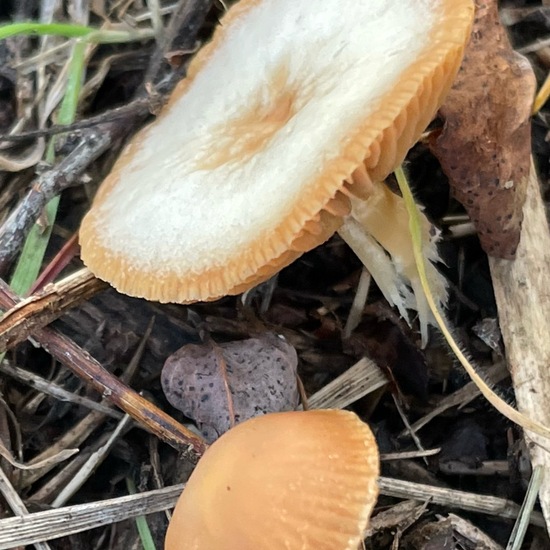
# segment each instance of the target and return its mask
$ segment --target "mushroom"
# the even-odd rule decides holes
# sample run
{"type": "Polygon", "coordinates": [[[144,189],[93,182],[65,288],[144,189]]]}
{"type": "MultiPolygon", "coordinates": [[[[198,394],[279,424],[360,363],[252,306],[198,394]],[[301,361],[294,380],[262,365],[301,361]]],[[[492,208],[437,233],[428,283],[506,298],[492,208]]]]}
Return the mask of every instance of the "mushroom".
{"type": "Polygon", "coordinates": [[[206,451],[193,472],[177,504],[167,531],[165,550],[263,550],[272,549],[301,550],[356,550],[366,527],[378,494],[376,481],[379,473],[378,452],[372,432],[354,413],[340,410],[317,410],[315,411],[274,413],[248,420],[227,432],[206,451]]]}
{"type": "MultiPolygon", "coordinates": [[[[187,78],[178,84],[157,120],[134,137],[103,183],[79,231],[83,260],[92,272],[124,293],[159,301],[186,303],[211,300],[243,291],[267,279],[338,230],[367,263],[387,297],[405,314],[411,298],[404,287],[415,275],[407,227],[385,216],[377,216],[377,231],[369,230],[361,200],[378,197],[369,208],[383,209],[400,198],[383,190],[381,182],[400,161],[432,118],[456,75],[474,13],[472,0],[326,0],[316,3],[306,0],[241,0],[227,12],[212,39],[190,63],[187,78]],[[388,267],[387,256],[378,245],[388,248],[397,268],[388,267]],[[386,267],[369,266],[373,256],[386,267]],[[393,234],[384,240],[375,234],[393,234]],[[372,254],[362,249],[374,246],[372,254]]],[[[430,243],[427,257],[438,256],[430,243]]]]}

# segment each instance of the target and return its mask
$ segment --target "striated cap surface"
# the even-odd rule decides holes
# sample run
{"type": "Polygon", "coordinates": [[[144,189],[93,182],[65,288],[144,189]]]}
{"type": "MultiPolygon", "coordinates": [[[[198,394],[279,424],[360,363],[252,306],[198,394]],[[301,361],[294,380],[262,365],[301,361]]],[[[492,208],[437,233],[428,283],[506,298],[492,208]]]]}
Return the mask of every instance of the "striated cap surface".
{"type": "Polygon", "coordinates": [[[246,421],[226,433],[210,447],[199,462],[177,504],[166,537],[165,550],[356,550],[376,501],[378,493],[376,481],[379,473],[378,451],[371,431],[354,413],[338,410],[319,410],[303,412],[273,413],[246,421]]]}

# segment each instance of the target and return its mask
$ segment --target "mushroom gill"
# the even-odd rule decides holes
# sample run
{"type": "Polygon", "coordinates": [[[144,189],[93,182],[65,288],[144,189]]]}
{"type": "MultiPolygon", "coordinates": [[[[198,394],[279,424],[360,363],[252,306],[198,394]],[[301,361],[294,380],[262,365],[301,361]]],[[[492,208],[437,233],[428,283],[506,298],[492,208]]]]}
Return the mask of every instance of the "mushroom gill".
{"type": "MultiPolygon", "coordinates": [[[[328,239],[347,220],[360,220],[358,201],[368,197],[404,156],[437,111],[457,72],[473,16],[472,0],[325,0],[315,4],[308,0],[241,0],[228,11],[212,39],[192,60],[187,77],[176,88],[156,121],[135,135],[103,183],[79,231],[83,259],[92,272],[125,293],[158,301],[186,303],[209,300],[242,291],[270,277],[303,253],[328,239]]],[[[366,232],[359,238],[362,247],[370,238],[366,232]]],[[[384,230],[391,231],[394,222],[386,220],[384,230]]],[[[392,250],[391,255],[399,260],[399,251],[392,250]]],[[[393,294],[401,301],[402,291],[393,294]]]]}

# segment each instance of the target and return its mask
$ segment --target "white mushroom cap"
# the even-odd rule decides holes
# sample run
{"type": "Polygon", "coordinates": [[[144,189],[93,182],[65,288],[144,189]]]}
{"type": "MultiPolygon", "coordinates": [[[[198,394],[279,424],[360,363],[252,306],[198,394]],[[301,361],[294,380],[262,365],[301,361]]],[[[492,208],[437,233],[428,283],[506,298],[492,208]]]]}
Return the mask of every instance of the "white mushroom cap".
{"type": "Polygon", "coordinates": [[[80,231],[83,260],[98,277],[103,278],[125,293],[163,301],[188,302],[213,299],[231,293],[237,293],[265,279],[333,234],[349,209],[349,195],[363,193],[352,174],[363,165],[371,179],[381,180],[399,163],[434,114],[457,71],[473,16],[472,0],[324,0],[240,0],[223,19],[211,43],[201,50],[190,66],[188,77],[179,84],[157,121],[139,133],[128,146],[101,187],[80,231]]]}
{"type": "Polygon", "coordinates": [[[356,550],[366,527],[378,495],[377,482],[379,467],[377,446],[370,430],[354,413],[338,410],[318,410],[303,412],[274,413],[248,420],[227,432],[210,447],[198,463],[177,504],[166,537],[165,550],[356,550]]]}

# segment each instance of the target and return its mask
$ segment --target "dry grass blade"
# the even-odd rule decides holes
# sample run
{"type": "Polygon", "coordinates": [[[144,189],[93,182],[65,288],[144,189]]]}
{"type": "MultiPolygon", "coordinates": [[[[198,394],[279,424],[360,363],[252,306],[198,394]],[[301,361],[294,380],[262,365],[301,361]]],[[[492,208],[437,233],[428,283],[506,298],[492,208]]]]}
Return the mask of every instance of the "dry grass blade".
{"type": "Polygon", "coordinates": [[[18,367],[11,365],[8,361],[4,360],[0,365],[0,373],[7,375],[41,392],[52,396],[59,400],[72,403],[83,406],[91,410],[95,410],[117,419],[122,417],[121,413],[104,404],[73,393],[64,389],[56,384],[18,367]]]}
{"type": "Polygon", "coordinates": [[[66,460],[78,452],[78,449],[66,449],[55,455],[38,462],[29,465],[16,461],[0,440],[0,457],[4,458],[9,464],[15,468],[22,470],[33,470],[51,466],[66,460]]]}
{"type": "MultiPolygon", "coordinates": [[[[29,462],[33,465],[37,462],[42,461],[57,454],[65,449],[70,448],[79,447],[90,435],[95,430],[100,427],[107,418],[107,414],[97,411],[92,411],[74,426],[62,437],[57,440],[53,444],[29,462]]],[[[52,470],[53,464],[50,462],[47,468],[41,468],[37,470],[25,472],[20,483],[20,488],[25,489],[52,470]]],[[[79,454],[74,460],[78,460],[81,454],[79,454]]]]}
{"type": "MultiPolygon", "coordinates": [[[[23,502],[11,484],[1,467],[0,468],[0,494],[2,494],[6,501],[14,512],[20,516],[25,516],[29,514],[23,502]]],[[[34,545],[37,550],[49,550],[50,548],[49,544],[37,541],[34,545]]]]}
{"type": "Polygon", "coordinates": [[[121,434],[131,426],[131,419],[127,414],[119,423],[110,436],[107,442],[97,451],[93,453],[80,470],[58,494],[52,504],[53,507],[59,507],[67,502],[89,478],[98,466],[104,461],[121,434]]]}
{"type": "MultiPolygon", "coordinates": [[[[474,382],[469,382],[468,384],[451,394],[441,399],[439,403],[428,413],[409,426],[412,432],[417,432],[439,415],[451,408],[459,406],[464,406],[482,394],[474,382]]],[[[498,364],[487,369],[484,375],[493,384],[498,383],[509,375],[503,364],[498,364]]],[[[402,437],[409,435],[409,430],[405,430],[399,435],[402,437]]]]}
{"type": "Polygon", "coordinates": [[[6,154],[0,154],[0,170],[14,172],[18,172],[33,166],[37,164],[42,159],[45,148],[45,142],[41,137],[32,148],[27,149],[24,154],[17,156],[10,156],[6,154]]]}
{"type": "Polygon", "coordinates": [[[380,461],[402,460],[406,460],[410,459],[427,457],[436,455],[440,453],[441,448],[434,448],[436,449],[431,449],[411,451],[406,451],[390,453],[384,453],[380,454],[380,461]]]}
{"type": "MultiPolygon", "coordinates": [[[[527,193],[527,198],[524,208],[524,217],[526,221],[523,226],[520,244],[514,262],[490,258],[491,273],[499,313],[500,325],[518,405],[524,414],[544,425],[550,426],[550,373],[548,369],[550,362],[550,302],[548,298],[548,267],[550,263],[550,234],[535,170],[532,166],[527,193]]],[[[529,432],[528,435],[537,445],[528,445],[533,465],[540,465],[545,469],[550,468],[550,454],[547,440],[529,432]]],[[[539,495],[543,512],[550,529],[550,476],[546,476],[542,483],[539,495]]]]}
{"type": "Polygon", "coordinates": [[[387,377],[379,367],[371,360],[364,357],[344,373],[328,384],[308,399],[308,407],[312,409],[331,408],[343,408],[358,400],[365,395],[374,391],[382,387],[388,383],[387,377]]]}
{"type": "MultiPolygon", "coordinates": [[[[520,512],[520,506],[512,501],[501,498],[477,494],[406,481],[381,477],[379,481],[380,494],[400,498],[423,500],[429,500],[433,503],[454,508],[506,518],[516,519],[520,512]]],[[[545,526],[544,517],[539,513],[534,511],[530,518],[531,525],[545,526]]]]}
{"type": "Polygon", "coordinates": [[[0,550],[6,550],[14,547],[58,538],[136,517],[162,511],[173,507],[183,488],[182,484],[158,490],[86,504],[82,504],[30,514],[24,517],[11,518],[0,520],[0,550]]]}
{"type": "Polygon", "coordinates": [[[537,466],[534,470],[529,483],[528,489],[517,520],[512,531],[506,550],[520,550],[528,527],[530,515],[532,514],[537,498],[540,486],[544,478],[544,471],[541,466],[537,466]]]}
{"type": "Polygon", "coordinates": [[[356,327],[359,325],[363,315],[364,308],[366,304],[371,281],[371,276],[367,269],[363,267],[350,312],[349,313],[344,330],[344,338],[348,338],[356,327]]]}

